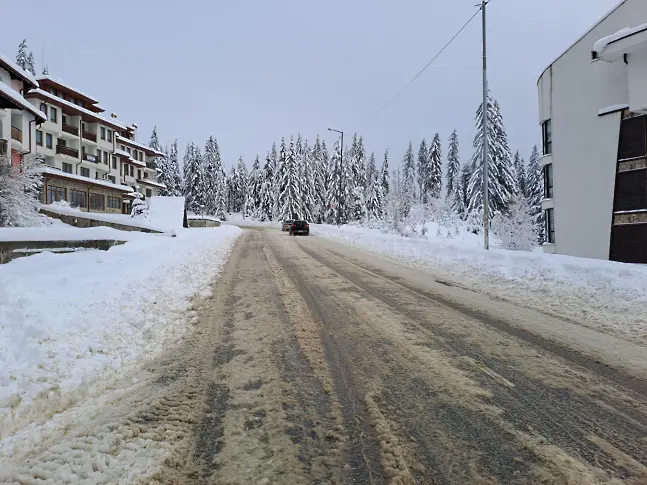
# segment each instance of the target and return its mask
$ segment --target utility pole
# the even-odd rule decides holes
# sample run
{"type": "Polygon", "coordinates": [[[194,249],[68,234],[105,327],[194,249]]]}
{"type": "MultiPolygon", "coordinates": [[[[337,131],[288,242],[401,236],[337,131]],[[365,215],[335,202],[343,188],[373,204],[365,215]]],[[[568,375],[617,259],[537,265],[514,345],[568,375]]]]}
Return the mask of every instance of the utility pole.
{"type": "Polygon", "coordinates": [[[483,122],[483,211],[484,249],[489,251],[489,195],[488,184],[489,180],[488,139],[488,94],[487,71],[486,12],[486,6],[489,0],[483,0],[481,5],[482,15],[483,56],[483,106],[482,110],[483,122]]]}

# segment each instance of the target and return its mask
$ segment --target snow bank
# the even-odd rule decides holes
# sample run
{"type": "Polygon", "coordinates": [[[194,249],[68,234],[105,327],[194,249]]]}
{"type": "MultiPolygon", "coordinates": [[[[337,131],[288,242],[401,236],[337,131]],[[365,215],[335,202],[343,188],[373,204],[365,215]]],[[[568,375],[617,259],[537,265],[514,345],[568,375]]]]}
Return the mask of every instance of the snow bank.
{"type": "Polygon", "coordinates": [[[94,392],[100,392],[100,382],[107,382],[112,374],[175,341],[187,330],[185,311],[193,294],[208,291],[208,285],[221,268],[241,230],[234,227],[223,228],[180,231],[176,237],[140,234],[133,241],[106,251],[87,251],[59,255],[44,253],[15,260],[0,267],[0,437],[31,422],[60,411],[84,396],[91,383],[94,392]]]}
{"type": "Polygon", "coordinates": [[[185,197],[169,197],[155,196],[148,199],[150,208],[149,213],[149,219],[150,223],[160,227],[165,227],[177,231],[183,229],[183,222],[185,201],[185,197]]]}
{"type": "Polygon", "coordinates": [[[388,256],[428,271],[443,280],[496,297],[572,319],[585,325],[604,330],[622,337],[647,341],[647,266],[634,265],[598,260],[546,254],[540,251],[528,252],[493,249],[486,253],[480,246],[480,237],[465,233],[452,239],[436,236],[430,231],[427,239],[404,237],[382,233],[376,230],[347,226],[337,227],[318,224],[313,230],[314,234],[388,256]]]}
{"type": "Polygon", "coordinates": [[[231,214],[227,214],[227,221],[224,221],[224,224],[237,225],[244,226],[275,227],[280,230],[281,225],[279,221],[261,221],[255,220],[251,218],[244,218],[241,213],[233,213],[231,214]]]}
{"type": "MultiPolygon", "coordinates": [[[[143,233],[135,231],[122,231],[108,227],[103,226],[87,228],[78,228],[61,223],[49,226],[20,228],[0,228],[0,242],[5,241],[11,242],[22,241],[73,241],[96,240],[113,240],[128,241],[147,236],[143,233]]],[[[158,235],[161,237],[170,237],[167,235],[158,235]]]]}

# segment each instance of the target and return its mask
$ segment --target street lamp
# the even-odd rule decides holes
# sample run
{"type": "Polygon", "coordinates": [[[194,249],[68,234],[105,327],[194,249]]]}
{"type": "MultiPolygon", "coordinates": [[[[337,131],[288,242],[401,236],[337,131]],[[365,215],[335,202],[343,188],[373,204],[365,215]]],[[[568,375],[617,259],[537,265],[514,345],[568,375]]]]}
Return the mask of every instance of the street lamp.
{"type": "MultiPolygon", "coordinates": [[[[339,133],[341,135],[340,158],[340,168],[343,161],[344,134],[343,131],[332,128],[328,128],[328,131],[333,132],[339,133]]],[[[340,216],[340,204],[337,200],[338,203],[336,219],[337,225],[340,226],[341,219],[340,216]]],[[[338,177],[339,181],[339,193],[341,197],[342,188],[341,175],[338,177]]]]}

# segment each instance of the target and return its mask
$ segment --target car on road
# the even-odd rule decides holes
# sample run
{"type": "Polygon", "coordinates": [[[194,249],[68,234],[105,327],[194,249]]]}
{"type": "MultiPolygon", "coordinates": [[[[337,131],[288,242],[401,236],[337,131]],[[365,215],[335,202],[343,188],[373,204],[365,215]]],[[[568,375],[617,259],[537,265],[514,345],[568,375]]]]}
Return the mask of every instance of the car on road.
{"type": "Polygon", "coordinates": [[[296,220],[292,222],[289,231],[291,235],[300,235],[298,234],[309,236],[309,223],[306,221],[300,220],[296,220]]]}
{"type": "Polygon", "coordinates": [[[292,220],[286,220],[282,222],[282,231],[285,232],[289,231],[293,222],[292,220]]]}

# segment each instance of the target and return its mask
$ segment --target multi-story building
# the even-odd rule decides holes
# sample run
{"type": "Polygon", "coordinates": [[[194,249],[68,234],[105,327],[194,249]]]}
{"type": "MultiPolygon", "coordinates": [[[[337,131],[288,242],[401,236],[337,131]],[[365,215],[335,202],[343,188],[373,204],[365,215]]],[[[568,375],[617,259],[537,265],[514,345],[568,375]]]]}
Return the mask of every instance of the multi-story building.
{"type": "Polygon", "coordinates": [[[0,154],[9,157],[13,164],[19,163],[25,153],[29,153],[33,149],[34,141],[32,136],[36,126],[45,121],[46,116],[25,99],[24,94],[30,89],[38,87],[38,83],[34,77],[24,71],[5,56],[0,53],[0,154]]]}
{"type": "Polygon", "coordinates": [[[542,205],[545,213],[547,242],[543,247],[546,252],[627,262],[647,263],[647,25],[637,25],[647,20],[647,2],[643,0],[623,0],[545,70],[538,81],[540,119],[543,141],[543,155],[541,162],[544,171],[545,191],[542,205]]]}
{"type": "Polygon", "coordinates": [[[23,96],[46,117],[46,121],[34,132],[35,152],[42,155],[45,160],[43,192],[43,202],[47,204],[60,200],[65,200],[85,211],[126,213],[130,211],[133,195],[137,189],[146,197],[156,195],[164,186],[156,181],[156,171],[153,167],[153,159],[164,154],[135,141],[136,125],[127,126],[113,114],[106,116],[97,99],[49,75],[35,77],[38,85],[23,96]]]}

